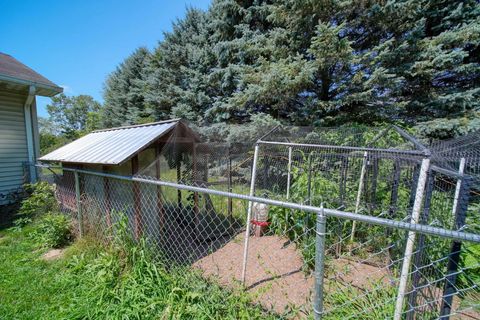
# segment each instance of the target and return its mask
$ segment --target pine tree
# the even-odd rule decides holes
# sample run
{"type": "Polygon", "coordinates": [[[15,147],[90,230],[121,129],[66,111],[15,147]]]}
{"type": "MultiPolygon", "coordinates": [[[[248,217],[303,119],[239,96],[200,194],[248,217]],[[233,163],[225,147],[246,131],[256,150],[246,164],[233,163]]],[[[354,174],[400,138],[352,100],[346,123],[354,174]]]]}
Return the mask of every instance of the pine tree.
{"type": "Polygon", "coordinates": [[[207,18],[204,12],[189,8],[185,18],[176,22],[173,27],[173,31],[164,35],[164,39],[154,51],[149,66],[148,90],[146,96],[147,101],[155,108],[154,118],[161,119],[171,117],[180,117],[195,121],[199,121],[205,109],[211,102],[209,91],[207,71],[212,67],[213,54],[209,42],[209,37],[207,27],[207,18]]]}
{"type": "Polygon", "coordinates": [[[152,120],[151,114],[152,112],[145,100],[146,79],[148,76],[146,66],[149,60],[150,54],[146,48],[141,47],[136,50],[113,72],[108,77],[105,84],[104,95],[104,99],[103,120],[106,127],[134,124],[152,120]]]}
{"type": "Polygon", "coordinates": [[[245,1],[215,0],[207,12],[189,8],[185,17],[174,23],[172,32],[167,33],[151,55],[144,49],[140,49],[131,56],[108,78],[105,88],[106,118],[118,124],[135,123],[142,119],[186,118],[198,124],[227,123],[242,123],[250,120],[252,115],[264,113],[284,122],[294,124],[336,125],[341,123],[383,121],[417,125],[427,135],[437,135],[437,131],[449,135],[465,132],[478,126],[480,83],[480,4],[474,0],[333,0],[249,0],[245,1]]]}
{"type": "MultiPolygon", "coordinates": [[[[480,44],[480,7],[476,1],[433,1],[425,0],[423,1],[408,1],[400,5],[393,3],[384,7],[385,15],[394,12],[399,14],[397,33],[372,50],[377,52],[374,63],[390,81],[385,81],[379,95],[388,96],[396,110],[396,117],[410,124],[437,119],[429,125],[434,128],[437,123],[442,130],[449,130],[445,125],[450,119],[466,117],[472,119],[478,117],[480,90],[480,66],[479,62],[480,44]]],[[[452,121],[453,126],[458,121],[452,121]]],[[[393,28],[393,24],[386,27],[393,28]]]]}

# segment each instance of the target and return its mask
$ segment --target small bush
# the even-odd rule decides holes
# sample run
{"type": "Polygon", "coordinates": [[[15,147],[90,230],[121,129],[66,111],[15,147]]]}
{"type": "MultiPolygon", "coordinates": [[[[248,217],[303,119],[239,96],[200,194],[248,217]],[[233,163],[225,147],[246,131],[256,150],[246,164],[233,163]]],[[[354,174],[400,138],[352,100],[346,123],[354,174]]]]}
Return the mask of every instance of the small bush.
{"type": "Polygon", "coordinates": [[[46,182],[37,182],[39,183],[26,185],[25,188],[30,195],[29,197],[22,201],[19,213],[23,218],[28,218],[32,219],[34,216],[42,214],[53,211],[57,205],[54,195],[54,191],[53,187],[46,182]]]}
{"type": "Polygon", "coordinates": [[[38,244],[42,246],[42,247],[55,248],[61,247],[68,243],[72,238],[72,234],[70,228],[70,223],[69,219],[65,216],[61,214],[49,213],[42,217],[32,234],[32,236],[38,244]]]}

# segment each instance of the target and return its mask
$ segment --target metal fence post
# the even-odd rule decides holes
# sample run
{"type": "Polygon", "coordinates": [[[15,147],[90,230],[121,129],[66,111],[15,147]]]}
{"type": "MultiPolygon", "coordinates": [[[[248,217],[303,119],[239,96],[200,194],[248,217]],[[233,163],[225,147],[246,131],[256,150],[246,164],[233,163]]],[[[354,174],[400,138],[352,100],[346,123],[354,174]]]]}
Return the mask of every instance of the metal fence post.
{"type": "MultiPolygon", "coordinates": [[[[453,241],[448,259],[447,270],[446,274],[439,319],[445,320],[449,319],[452,309],[453,297],[458,293],[456,283],[458,272],[458,267],[459,267],[462,242],[458,241],[453,241]]],[[[465,224],[470,192],[471,179],[465,176],[459,180],[456,186],[461,186],[456,190],[459,190],[458,194],[460,198],[457,198],[455,211],[455,229],[459,230],[463,228],[465,224]]]]}
{"type": "Polygon", "coordinates": [[[346,156],[342,156],[341,169],[341,175],[339,189],[341,205],[343,206],[345,205],[346,191],[347,179],[347,175],[349,163],[348,157],[346,156]]]}
{"type": "MultiPolygon", "coordinates": [[[[419,270],[424,262],[423,252],[425,248],[425,235],[421,234],[420,233],[419,237],[416,251],[413,264],[414,268],[412,279],[412,291],[409,296],[408,301],[408,308],[406,319],[409,320],[415,320],[415,306],[417,298],[417,295],[421,278],[421,273],[419,270]]],[[[435,182],[435,172],[429,169],[428,175],[425,196],[423,212],[419,219],[421,224],[427,224],[430,213],[431,201],[433,193],[435,182]]]]}
{"type": "MultiPolygon", "coordinates": [[[[358,188],[356,201],[355,208],[355,214],[358,214],[360,207],[361,198],[365,175],[367,162],[368,155],[367,151],[365,151],[363,156],[362,169],[361,167],[360,179],[358,188]]],[[[353,221],[352,226],[350,238],[350,241],[353,242],[354,240],[356,228],[356,221],[353,221]]]]}
{"type": "MultiPolygon", "coordinates": [[[[402,312],[404,299],[406,293],[413,250],[416,236],[416,232],[410,230],[408,233],[401,273],[394,315],[394,320],[400,320],[402,316],[402,312]]],[[[430,158],[423,158],[421,166],[415,195],[415,199],[412,211],[410,224],[417,224],[419,219],[427,177],[430,165],[430,158]]]]}
{"type": "Polygon", "coordinates": [[[325,251],[326,223],[326,217],[324,213],[324,209],[322,204],[320,211],[317,215],[316,228],[316,243],[315,266],[315,287],[314,312],[314,316],[315,320],[319,320],[322,319],[323,315],[324,281],[324,273],[325,251]]]}
{"type": "MultiPolygon", "coordinates": [[[[462,179],[458,179],[456,185],[455,195],[454,196],[454,200],[452,208],[452,213],[454,217],[456,213],[458,208],[458,202],[460,194],[461,189],[462,179]]],[[[463,156],[460,160],[459,169],[459,174],[462,175],[464,174],[465,164],[465,159],[463,156]]]]}
{"type": "MultiPolygon", "coordinates": [[[[245,237],[244,248],[243,261],[242,272],[242,276],[241,281],[243,285],[245,285],[246,271],[247,266],[248,248],[251,224],[251,219],[253,202],[249,200],[248,206],[247,217],[245,237]]],[[[259,146],[257,143],[255,146],[253,162],[252,169],[250,189],[250,194],[251,198],[254,194],[255,190],[256,170],[259,150],[259,146]]]]}
{"type": "Polygon", "coordinates": [[[292,148],[291,145],[288,149],[288,165],[287,169],[288,171],[287,180],[287,184],[286,199],[289,199],[290,193],[291,176],[292,158],[292,148]]]}
{"type": "Polygon", "coordinates": [[[81,238],[83,235],[83,220],[81,204],[80,183],[80,181],[78,171],[74,170],[75,186],[76,203],[77,209],[77,217],[79,228],[79,234],[81,238]]]}

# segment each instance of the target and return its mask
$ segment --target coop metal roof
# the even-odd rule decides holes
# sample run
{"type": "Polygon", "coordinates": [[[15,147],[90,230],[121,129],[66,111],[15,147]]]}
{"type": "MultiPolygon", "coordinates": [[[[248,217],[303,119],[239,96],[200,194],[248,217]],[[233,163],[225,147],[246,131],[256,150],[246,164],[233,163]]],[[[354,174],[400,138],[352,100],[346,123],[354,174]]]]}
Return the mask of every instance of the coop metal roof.
{"type": "Polygon", "coordinates": [[[122,127],[95,131],[68,144],[40,158],[39,161],[63,162],[74,163],[95,164],[118,165],[129,159],[153,142],[170,131],[173,128],[180,123],[179,119],[172,120],[141,125],[122,127]]]}

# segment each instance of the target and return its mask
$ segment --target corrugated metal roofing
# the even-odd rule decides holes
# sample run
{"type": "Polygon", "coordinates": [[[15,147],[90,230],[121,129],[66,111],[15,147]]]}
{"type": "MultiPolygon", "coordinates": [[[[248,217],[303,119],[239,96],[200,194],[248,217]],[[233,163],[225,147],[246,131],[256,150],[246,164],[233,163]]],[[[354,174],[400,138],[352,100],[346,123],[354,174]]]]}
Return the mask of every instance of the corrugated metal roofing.
{"type": "Polygon", "coordinates": [[[166,122],[161,122],[143,125],[115,128],[104,130],[99,130],[86,135],[38,159],[42,161],[68,162],[75,163],[102,164],[116,165],[120,164],[127,160],[157,139],[168,132],[179,123],[179,120],[173,120],[166,122]]]}

